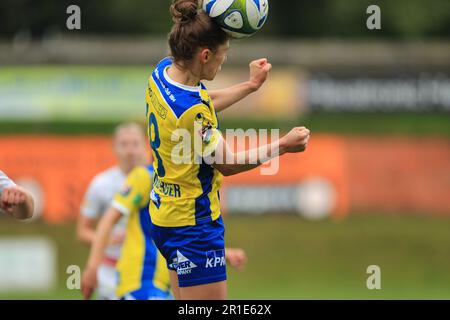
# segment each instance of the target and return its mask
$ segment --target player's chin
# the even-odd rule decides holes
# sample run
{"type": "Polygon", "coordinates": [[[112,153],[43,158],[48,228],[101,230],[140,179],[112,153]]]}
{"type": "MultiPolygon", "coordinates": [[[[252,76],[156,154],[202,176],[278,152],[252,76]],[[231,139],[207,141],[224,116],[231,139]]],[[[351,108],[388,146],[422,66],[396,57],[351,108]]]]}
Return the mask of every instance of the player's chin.
{"type": "Polygon", "coordinates": [[[215,78],[217,74],[216,72],[215,74],[205,77],[205,80],[208,81],[213,81],[215,78]]]}
{"type": "Polygon", "coordinates": [[[141,162],[135,159],[131,158],[126,158],[124,162],[128,168],[132,169],[141,164],[141,162]]]}
{"type": "Polygon", "coordinates": [[[213,81],[217,75],[221,70],[221,67],[219,67],[219,68],[206,77],[205,81],[206,80],[209,81],[213,81]]]}

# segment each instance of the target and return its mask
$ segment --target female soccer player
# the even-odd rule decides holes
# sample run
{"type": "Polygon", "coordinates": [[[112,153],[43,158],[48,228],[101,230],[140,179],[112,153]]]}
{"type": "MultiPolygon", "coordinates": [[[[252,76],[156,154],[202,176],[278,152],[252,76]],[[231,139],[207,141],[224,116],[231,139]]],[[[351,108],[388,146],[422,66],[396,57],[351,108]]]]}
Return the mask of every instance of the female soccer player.
{"type": "MultiPolygon", "coordinates": [[[[169,289],[169,274],[165,260],[157,250],[150,234],[150,217],[149,212],[150,192],[152,188],[151,178],[152,180],[153,169],[151,165],[146,167],[142,166],[135,167],[128,176],[120,192],[116,193],[111,206],[101,218],[92,243],[91,251],[87,265],[82,277],[81,290],[85,298],[89,299],[97,286],[97,271],[104,257],[104,253],[114,227],[123,216],[127,217],[126,236],[116,269],[117,273],[117,284],[116,297],[125,300],[149,300],[172,299],[169,289]]],[[[234,267],[240,269],[246,264],[246,255],[242,249],[227,248],[227,261],[234,267]]]]}
{"type": "MultiPolygon", "coordinates": [[[[146,162],[146,136],[140,125],[135,123],[130,122],[118,125],[114,131],[113,142],[113,150],[117,160],[117,164],[112,167],[97,174],[92,180],[85,194],[80,209],[77,226],[77,238],[84,243],[92,245],[96,231],[96,225],[109,207],[114,195],[119,191],[126,179],[127,175],[136,166],[146,162]]],[[[120,256],[120,252],[126,232],[126,219],[124,218],[115,224],[110,238],[108,238],[108,244],[105,248],[105,255],[102,255],[103,260],[98,269],[98,276],[97,299],[104,300],[116,300],[116,264],[120,256]]]]}
{"type": "Polygon", "coordinates": [[[204,11],[200,10],[196,0],[175,0],[170,8],[174,24],[169,36],[170,57],[164,59],[157,65],[149,79],[146,95],[149,138],[154,158],[155,171],[150,207],[152,235],[156,245],[167,261],[174,295],[178,299],[225,299],[227,294],[224,235],[224,227],[220,213],[219,196],[222,175],[228,176],[253,169],[272,158],[285,153],[305,151],[309,138],[309,130],[303,127],[294,128],[285,136],[255,150],[235,153],[229,148],[219,132],[219,126],[215,111],[221,111],[259,89],[266,79],[271,67],[265,58],[250,63],[250,77],[248,81],[224,90],[208,92],[201,80],[213,80],[226,59],[229,46],[229,37],[204,11]],[[211,157],[228,160],[208,164],[211,157]],[[262,151],[269,150],[265,157],[262,151]]]}
{"type": "Polygon", "coordinates": [[[120,257],[116,267],[116,273],[115,282],[117,283],[116,296],[121,299],[130,300],[145,300],[166,299],[170,297],[169,284],[169,276],[165,261],[156,248],[150,234],[150,218],[148,210],[150,190],[152,186],[151,179],[153,167],[136,166],[128,175],[125,182],[120,191],[116,193],[110,207],[103,215],[99,222],[92,244],[91,251],[87,265],[82,277],[81,290],[86,299],[90,298],[97,285],[97,275],[99,267],[104,258],[104,253],[114,227],[123,217],[127,217],[126,230],[126,237],[120,253],[120,257]]]}

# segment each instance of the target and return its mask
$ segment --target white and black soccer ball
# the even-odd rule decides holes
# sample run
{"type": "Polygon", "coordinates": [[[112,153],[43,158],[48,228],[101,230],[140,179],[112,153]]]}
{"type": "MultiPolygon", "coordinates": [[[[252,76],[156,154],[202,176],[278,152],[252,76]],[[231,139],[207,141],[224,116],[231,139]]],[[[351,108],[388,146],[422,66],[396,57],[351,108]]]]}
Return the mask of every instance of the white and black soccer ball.
{"type": "Polygon", "coordinates": [[[241,38],[248,37],[252,35],[262,28],[268,17],[269,5],[268,0],[203,0],[203,10],[217,22],[221,27],[225,31],[235,38],[241,38]]]}

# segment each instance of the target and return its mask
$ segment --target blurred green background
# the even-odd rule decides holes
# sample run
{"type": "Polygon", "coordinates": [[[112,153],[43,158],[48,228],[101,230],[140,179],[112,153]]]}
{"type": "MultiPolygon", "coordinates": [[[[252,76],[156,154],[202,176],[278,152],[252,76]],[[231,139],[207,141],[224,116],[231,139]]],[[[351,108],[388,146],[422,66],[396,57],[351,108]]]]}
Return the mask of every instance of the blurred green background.
{"type": "MultiPolygon", "coordinates": [[[[350,39],[361,38],[389,38],[397,40],[416,39],[448,38],[450,31],[450,3],[445,0],[435,0],[431,2],[423,0],[349,0],[345,1],[333,0],[300,1],[292,0],[270,1],[270,16],[263,33],[257,37],[308,38],[346,38],[350,39]],[[365,12],[368,5],[379,5],[383,14],[383,32],[367,33],[360,25],[365,22],[365,12]]],[[[171,25],[168,9],[169,0],[134,0],[125,2],[118,0],[101,0],[91,1],[87,0],[61,1],[42,0],[38,2],[23,0],[4,0],[0,5],[0,17],[2,24],[0,35],[11,38],[19,31],[29,32],[33,37],[40,37],[57,32],[64,32],[66,16],[62,14],[69,5],[74,4],[79,5],[83,13],[83,34],[103,34],[111,36],[143,34],[157,36],[167,32],[171,25]]]]}

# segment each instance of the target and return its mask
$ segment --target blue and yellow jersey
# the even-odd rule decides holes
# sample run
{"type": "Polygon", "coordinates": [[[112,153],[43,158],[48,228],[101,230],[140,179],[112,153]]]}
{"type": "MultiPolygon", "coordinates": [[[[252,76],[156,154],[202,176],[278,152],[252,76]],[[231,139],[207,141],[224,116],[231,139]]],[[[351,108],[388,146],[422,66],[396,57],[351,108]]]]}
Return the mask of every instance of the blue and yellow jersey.
{"type": "Polygon", "coordinates": [[[122,190],[114,196],[113,207],[117,209],[124,215],[128,217],[126,234],[126,238],[122,247],[120,258],[116,267],[119,275],[119,279],[116,293],[118,297],[122,297],[127,294],[138,290],[144,294],[151,291],[155,287],[163,291],[169,291],[170,282],[168,269],[164,258],[157,249],[151,237],[150,230],[151,219],[148,210],[153,170],[151,166],[147,167],[139,166],[134,169],[128,176],[122,190]]]}
{"type": "Polygon", "coordinates": [[[150,77],[146,93],[148,132],[154,158],[154,164],[155,172],[153,182],[153,190],[151,195],[150,212],[154,224],[163,227],[172,227],[191,226],[216,220],[220,216],[219,191],[223,176],[211,166],[205,163],[202,159],[212,154],[221,138],[218,122],[214,108],[205,86],[201,83],[196,87],[191,87],[174,82],[167,74],[167,70],[172,64],[172,58],[165,58],[157,66],[150,77]]]}

